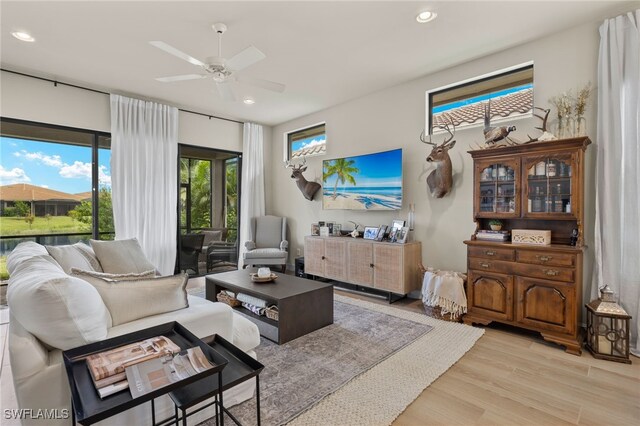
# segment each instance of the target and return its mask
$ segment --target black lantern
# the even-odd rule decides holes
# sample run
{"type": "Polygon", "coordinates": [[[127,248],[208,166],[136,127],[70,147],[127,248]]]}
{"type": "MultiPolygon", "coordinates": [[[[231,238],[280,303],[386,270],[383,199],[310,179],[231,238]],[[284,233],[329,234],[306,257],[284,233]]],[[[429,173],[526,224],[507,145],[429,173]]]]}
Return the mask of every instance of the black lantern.
{"type": "Polygon", "coordinates": [[[587,309],[587,348],[592,354],[594,358],[626,363],[631,363],[629,355],[629,328],[631,316],[627,314],[625,310],[615,302],[614,293],[607,285],[600,289],[601,297],[585,305],[587,309]]]}

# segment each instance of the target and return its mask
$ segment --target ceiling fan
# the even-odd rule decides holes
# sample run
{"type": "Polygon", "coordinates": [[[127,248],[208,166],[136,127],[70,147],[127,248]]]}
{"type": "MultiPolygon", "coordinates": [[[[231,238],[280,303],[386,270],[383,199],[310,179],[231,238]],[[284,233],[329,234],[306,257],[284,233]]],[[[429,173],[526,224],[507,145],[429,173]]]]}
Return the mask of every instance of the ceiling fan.
{"type": "Polygon", "coordinates": [[[235,101],[236,97],[231,83],[235,81],[280,93],[284,91],[285,85],[267,80],[238,77],[237,73],[265,58],[265,54],[252,45],[248,47],[229,59],[222,58],[222,35],[227,31],[227,26],[222,23],[216,23],[211,26],[218,35],[218,56],[209,57],[203,62],[161,41],[149,41],[150,44],[166,52],[197,66],[201,67],[206,73],[200,74],[190,74],[155,78],[161,82],[170,82],[199,79],[211,77],[216,84],[218,92],[223,100],[230,101],[235,101]]]}

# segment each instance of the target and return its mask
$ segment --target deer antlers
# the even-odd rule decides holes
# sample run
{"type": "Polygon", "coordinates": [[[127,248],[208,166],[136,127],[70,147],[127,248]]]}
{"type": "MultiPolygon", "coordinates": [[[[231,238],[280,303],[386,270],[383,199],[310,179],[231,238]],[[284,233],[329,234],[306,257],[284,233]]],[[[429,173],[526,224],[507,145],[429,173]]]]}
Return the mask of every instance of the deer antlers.
{"type": "Polygon", "coordinates": [[[306,157],[303,157],[303,163],[298,166],[294,165],[296,164],[290,164],[292,163],[288,160],[286,160],[286,168],[291,168],[295,171],[301,169],[306,163],[306,157]]]}
{"type": "MultiPolygon", "coordinates": [[[[444,146],[452,141],[454,137],[455,129],[455,125],[453,119],[449,116],[447,116],[450,122],[443,125],[439,125],[438,127],[444,129],[448,132],[450,136],[444,141],[442,143],[440,146],[444,146]],[[453,127],[453,133],[450,128],[449,123],[453,127]]],[[[438,144],[431,141],[432,136],[430,132],[428,141],[425,136],[425,131],[423,130],[420,135],[420,139],[423,143],[428,144],[434,146],[438,146],[438,144]]]]}
{"type": "MultiPolygon", "coordinates": [[[[539,110],[544,111],[544,116],[539,115],[534,113],[533,115],[538,118],[542,120],[542,126],[540,127],[535,127],[535,129],[540,130],[544,133],[543,134],[547,133],[547,122],[550,111],[550,109],[546,109],[538,107],[534,107],[534,109],[538,109],[539,110]]],[[[531,136],[527,134],[529,140],[523,143],[529,143],[533,142],[538,141],[540,137],[536,138],[531,138],[531,136]]]]}

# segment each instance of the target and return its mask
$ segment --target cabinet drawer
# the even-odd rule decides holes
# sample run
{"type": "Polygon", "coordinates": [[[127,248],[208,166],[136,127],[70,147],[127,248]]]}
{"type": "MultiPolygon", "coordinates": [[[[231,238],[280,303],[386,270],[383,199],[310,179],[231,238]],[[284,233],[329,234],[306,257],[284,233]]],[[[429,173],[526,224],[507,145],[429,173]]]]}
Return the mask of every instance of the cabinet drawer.
{"type": "Polygon", "coordinates": [[[533,250],[525,250],[519,249],[517,252],[517,260],[518,262],[544,265],[573,267],[576,263],[576,257],[574,254],[553,252],[548,252],[533,250]]]}
{"type": "Polygon", "coordinates": [[[551,266],[536,265],[521,263],[514,263],[514,274],[519,275],[536,278],[540,278],[557,281],[572,282],[575,280],[575,271],[574,269],[551,266]]]}
{"type": "Polygon", "coordinates": [[[472,257],[476,257],[499,260],[511,261],[515,260],[515,249],[503,248],[486,247],[478,246],[470,246],[468,249],[468,255],[472,257]]]}
{"type": "Polygon", "coordinates": [[[496,260],[490,260],[483,258],[469,257],[468,261],[469,265],[469,269],[472,269],[480,271],[498,272],[499,273],[511,274],[513,270],[513,263],[504,261],[496,260]]]}

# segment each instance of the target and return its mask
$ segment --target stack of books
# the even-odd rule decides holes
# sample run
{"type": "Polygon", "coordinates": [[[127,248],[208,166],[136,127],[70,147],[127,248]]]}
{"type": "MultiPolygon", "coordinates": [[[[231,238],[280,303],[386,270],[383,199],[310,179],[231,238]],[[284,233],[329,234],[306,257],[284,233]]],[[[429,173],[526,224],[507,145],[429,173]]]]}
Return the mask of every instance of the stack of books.
{"type": "Polygon", "coordinates": [[[479,240],[495,241],[499,242],[503,242],[510,241],[511,237],[510,231],[503,230],[499,231],[487,230],[479,230],[476,234],[476,238],[479,240]]]}

